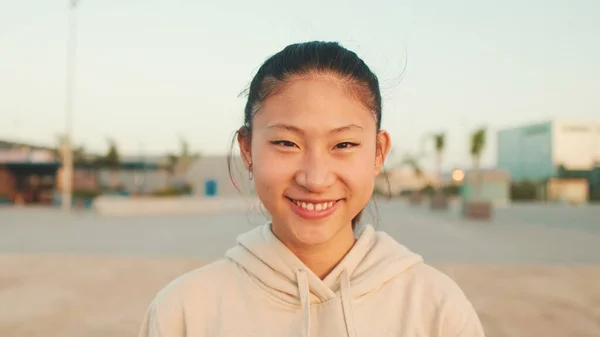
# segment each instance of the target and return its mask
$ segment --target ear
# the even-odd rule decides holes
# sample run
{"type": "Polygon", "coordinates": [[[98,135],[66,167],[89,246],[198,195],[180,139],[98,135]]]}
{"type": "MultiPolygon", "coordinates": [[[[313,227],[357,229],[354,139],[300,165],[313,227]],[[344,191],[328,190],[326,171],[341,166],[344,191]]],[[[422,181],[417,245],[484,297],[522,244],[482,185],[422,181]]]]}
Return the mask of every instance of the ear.
{"type": "Polygon", "coordinates": [[[376,148],[375,169],[374,173],[377,177],[381,172],[386,159],[391,148],[391,139],[389,133],[384,130],[380,130],[377,135],[376,148]]]}
{"type": "Polygon", "coordinates": [[[252,163],[251,150],[251,140],[250,133],[247,128],[243,127],[237,132],[237,139],[241,155],[245,166],[247,170],[250,170],[250,163],[252,163]]]}

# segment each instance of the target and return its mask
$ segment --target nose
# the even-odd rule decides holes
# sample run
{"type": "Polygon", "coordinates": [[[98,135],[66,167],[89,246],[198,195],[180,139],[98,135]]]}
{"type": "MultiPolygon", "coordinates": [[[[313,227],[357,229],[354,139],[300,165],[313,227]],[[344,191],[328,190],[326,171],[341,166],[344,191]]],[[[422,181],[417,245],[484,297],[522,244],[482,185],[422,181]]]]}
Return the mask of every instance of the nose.
{"type": "Polygon", "coordinates": [[[298,171],[295,176],[296,183],[313,193],[322,193],[335,183],[335,175],[332,171],[332,167],[330,162],[325,154],[320,154],[315,152],[306,154],[298,171]]]}

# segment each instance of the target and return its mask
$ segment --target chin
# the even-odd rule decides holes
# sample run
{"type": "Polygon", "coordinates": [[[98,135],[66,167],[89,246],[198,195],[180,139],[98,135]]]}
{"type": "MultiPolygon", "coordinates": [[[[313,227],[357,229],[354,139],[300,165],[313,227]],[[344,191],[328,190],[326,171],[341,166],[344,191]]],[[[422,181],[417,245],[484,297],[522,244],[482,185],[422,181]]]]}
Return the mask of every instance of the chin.
{"type": "Polygon", "coordinates": [[[342,216],[337,216],[333,215],[323,219],[313,220],[309,220],[299,217],[295,214],[291,213],[284,217],[280,223],[285,229],[289,241],[294,241],[296,245],[307,246],[313,246],[325,244],[335,238],[346,226],[350,226],[350,220],[345,221],[342,216]]]}
{"type": "Polygon", "coordinates": [[[307,224],[297,221],[293,221],[289,226],[290,233],[295,237],[292,238],[300,244],[308,246],[319,245],[329,242],[339,232],[339,228],[333,228],[332,224],[328,225],[325,223],[319,225],[315,224],[307,224]]]}

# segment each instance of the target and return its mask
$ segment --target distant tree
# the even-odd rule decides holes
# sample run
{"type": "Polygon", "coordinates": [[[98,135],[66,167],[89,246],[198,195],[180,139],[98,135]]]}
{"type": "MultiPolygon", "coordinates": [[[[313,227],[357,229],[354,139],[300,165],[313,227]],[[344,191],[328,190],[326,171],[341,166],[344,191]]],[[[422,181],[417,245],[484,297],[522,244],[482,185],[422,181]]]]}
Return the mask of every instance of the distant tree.
{"type": "Polygon", "coordinates": [[[110,170],[110,188],[117,188],[120,183],[119,178],[119,170],[121,165],[121,161],[120,156],[116,142],[114,139],[108,138],[108,150],[105,156],[100,159],[102,166],[110,170]]]}
{"type": "Polygon", "coordinates": [[[175,173],[175,169],[178,162],[178,156],[173,154],[167,154],[166,157],[166,163],[165,168],[170,174],[174,174],[175,173]]]}
{"type": "MultiPolygon", "coordinates": [[[[72,148],[73,161],[75,165],[81,165],[90,163],[89,159],[84,146],[77,146],[72,148]]],[[[53,150],[53,154],[56,160],[62,162],[64,161],[64,152],[66,149],[65,147],[67,139],[64,134],[57,135],[57,147],[53,150]]]]}
{"type": "Polygon", "coordinates": [[[108,150],[106,154],[103,159],[104,165],[106,167],[115,170],[119,168],[120,166],[121,161],[120,160],[120,156],[116,142],[112,139],[108,140],[109,145],[108,150]]]}
{"type": "Polygon", "coordinates": [[[560,163],[558,166],[557,170],[557,174],[556,174],[558,178],[567,179],[572,177],[569,171],[564,164],[565,163],[560,163]]]}
{"type": "Polygon", "coordinates": [[[420,167],[419,157],[418,157],[414,155],[405,155],[404,160],[403,158],[402,164],[411,168],[417,178],[421,178],[423,176],[423,172],[421,166],[420,167]]]}
{"type": "Polygon", "coordinates": [[[74,149],[73,150],[73,156],[75,165],[80,164],[85,164],[89,163],[89,160],[85,149],[83,146],[79,146],[74,149]]]}
{"type": "MultiPolygon", "coordinates": [[[[405,155],[402,161],[402,165],[410,167],[413,171],[416,179],[420,181],[423,177],[423,171],[420,164],[420,157],[416,155],[412,155],[408,154],[409,155],[405,155]]],[[[411,204],[421,204],[421,186],[411,191],[411,204]]]]}
{"type": "Polygon", "coordinates": [[[172,183],[174,178],[183,171],[187,171],[188,168],[192,165],[194,161],[200,157],[200,154],[191,152],[189,143],[186,138],[180,137],[179,141],[180,147],[179,153],[175,154],[171,153],[166,155],[166,163],[165,168],[169,174],[170,185],[172,183]]]}
{"type": "Polygon", "coordinates": [[[471,135],[471,140],[470,153],[473,159],[473,170],[475,177],[475,198],[478,199],[481,197],[481,185],[480,162],[481,156],[486,144],[486,127],[481,127],[473,132],[471,135]]]}
{"type": "Polygon", "coordinates": [[[185,138],[181,137],[180,138],[180,158],[187,158],[190,156],[189,143],[185,138]]]}
{"type": "Polygon", "coordinates": [[[179,160],[182,161],[194,160],[200,158],[201,154],[197,152],[193,153],[190,150],[189,142],[185,138],[181,137],[180,138],[180,151],[179,160]]]}
{"type": "MultiPolygon", "coordinates": [[[[442,171],[442,164],[443,154],[445,147],[445,133],[439,133],[433,135],[434,139],[436,156],[436,169],[439,179],[441,179],[442,171]]],[[[441,186],[437,187],[440,188],[441,186]]]]}

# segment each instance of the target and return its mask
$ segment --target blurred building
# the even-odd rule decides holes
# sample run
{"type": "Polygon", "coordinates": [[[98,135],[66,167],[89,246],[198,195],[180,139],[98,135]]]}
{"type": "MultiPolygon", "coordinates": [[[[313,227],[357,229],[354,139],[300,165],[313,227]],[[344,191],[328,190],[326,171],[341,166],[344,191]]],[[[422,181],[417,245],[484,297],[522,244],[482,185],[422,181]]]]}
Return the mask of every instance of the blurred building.
{"type": "Polygon", "coordinates": [[[42,203],[49,203],[52,199],[52,194],[55,184],[55,177],[60,165],[56,160],[54,150],[50,148],[6,141],[0,141],[0,203],[10,203],[14,202],[21,203],[29,202],[42,203]]]}
{"type": "Polygon", "coordinates": [[[538,194],[542,199],[555,200],[567,200],[575,203],[579,203],[600,194],[600,119],[590,120],[561,118],[539,123],[516,127],[499,131],[498,136],[497,167],[508,171],[514,181],[519,182],[527,181],[539,184],[540,190],[538,194]]]}
{"type": "MultiPolygon", "coordinates": [[[[32,204],[56,204],[60,202],[60,193],[63,183],[62,167],[55,148],[5,141],[0,141],[0,203],[32,204]]],[[[94,191],[98,193],[116,186],[120,191],[130,193],[149,193],[166,188],[172,176],[164,166],[164,157],[139,158],[135,157],[123,157],[117,169],[106,168],[96,164],[93,159],[85,162],[74,162],[73,194],[89,194],[94,191]]]]}
{"type": "Polygon", "coordinates": [[[526,180],[539,181],[557,177],[561,166],[568,170],[589,171],[600,165],[600,120],[555,119],[546,122],[516,127],[499,131],[498,136],[497,166],[510,172],[512,179],[518,181],[526,180]]]}
{"type": "Polygon", "coordinates": [[[100,167],[95,167],[93,171],[95,182],[95,188],[109,188],[118,185],[120,189],[129,193],[140,193],[144,194],[151,193],[167,188],[177,176],[177,172],[170,172],[166,169],[167,161],[165,156],[129,156],[121,156],[118,170],[100,167]]]}

